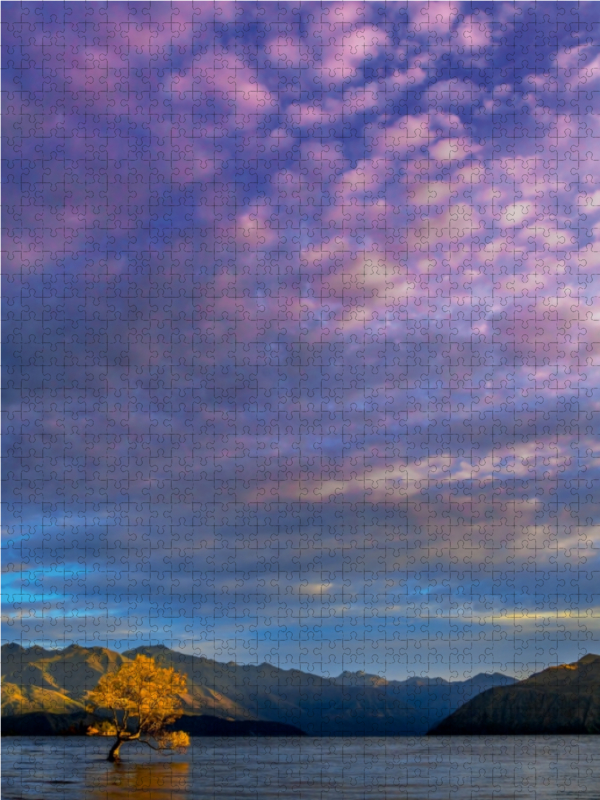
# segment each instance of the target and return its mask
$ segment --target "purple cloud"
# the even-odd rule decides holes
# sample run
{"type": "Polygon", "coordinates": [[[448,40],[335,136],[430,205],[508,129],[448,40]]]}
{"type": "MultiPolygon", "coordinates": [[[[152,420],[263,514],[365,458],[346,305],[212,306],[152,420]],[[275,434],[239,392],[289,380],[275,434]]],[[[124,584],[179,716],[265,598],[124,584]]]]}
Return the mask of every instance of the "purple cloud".
{"type": "Polygon", "coordinates": [[[445,664],[450,673],[469,636],[474,660],[526,671],[531,663],[574,660],[598,638],[598,413],[599,373],[597,99],[597,27],[589,4],[564,3],[536,8],[504,3],[320,4],[158,4],[148,6],[6,3],[4,18],[5,449],[5,637],[35,642],[159,640],[249,660],[269,658],[320,669],[382,660],[400,677],[414,659],[445,664]]]}

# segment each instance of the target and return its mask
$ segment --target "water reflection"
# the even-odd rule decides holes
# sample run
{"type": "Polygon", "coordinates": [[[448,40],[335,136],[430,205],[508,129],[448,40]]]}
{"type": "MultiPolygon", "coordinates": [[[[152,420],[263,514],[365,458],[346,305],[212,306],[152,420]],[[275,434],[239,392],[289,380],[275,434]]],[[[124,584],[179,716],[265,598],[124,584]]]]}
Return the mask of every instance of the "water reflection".
{"type": "Polygon", "coordinates": [[[190,785],[190,764],[185,762],[162,762],[139,764],[124,762],[116,765],[108,765],[100,785],[88,786],[86,796],[92,800],[119,800],[134,797],[138,800],[188,800],[190,785]]]}

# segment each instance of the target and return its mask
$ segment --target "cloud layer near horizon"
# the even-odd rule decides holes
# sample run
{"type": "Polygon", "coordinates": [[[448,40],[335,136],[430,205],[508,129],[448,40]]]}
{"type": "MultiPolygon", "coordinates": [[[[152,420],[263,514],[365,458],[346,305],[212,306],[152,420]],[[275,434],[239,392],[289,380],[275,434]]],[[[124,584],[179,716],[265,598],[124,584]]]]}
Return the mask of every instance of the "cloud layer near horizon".
{"type": "Polygon", "coordinates": [[[409,670],[462,674],[481,664],[519,671],[592,652],[599,636],[599,434],[600,336],[599,29],[593,4],[359,3],[196,3],[100,4],[5,3],[4,7],[4,249],[5,345],[4,638],[43,643],[164,643],[219,657],[276,661],[322,672],[361,667],[401,677],[409,670]]]}

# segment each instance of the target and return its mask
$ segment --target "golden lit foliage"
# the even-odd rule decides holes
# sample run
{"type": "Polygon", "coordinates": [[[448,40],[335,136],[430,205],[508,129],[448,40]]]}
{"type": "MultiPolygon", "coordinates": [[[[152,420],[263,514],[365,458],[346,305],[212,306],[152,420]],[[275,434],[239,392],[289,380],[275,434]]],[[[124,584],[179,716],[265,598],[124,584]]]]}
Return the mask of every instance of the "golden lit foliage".
{"type": "Polygon", "coordinates": [[[182,715],[181,694],[187,692],[186,677],[171,668],[163,668],[156,665],[154,659],[139,654],[134,661],[125,663],[115,672],[104,676],[88,697],[89,706],[93,709],[105,709],[110,710],[118,741],[111,751],[110,760],[117,760],[119,745],[125,741],[138,740],[152,747],[182,750],[189,745],[189,736],[182,732],[169,732],[164,729],[182,715]],[[147,738],[155,739],[156,745],[152,745],[147,738]]]}
{"type": "Polygon", "coordinates": [[[182,731],[178,731],[176,732],[171,732],[164,734],[158,738],[158,741],[160,749],[170,749],[182,752],[190,745],[190,738],[188,734],[182,731]]]}

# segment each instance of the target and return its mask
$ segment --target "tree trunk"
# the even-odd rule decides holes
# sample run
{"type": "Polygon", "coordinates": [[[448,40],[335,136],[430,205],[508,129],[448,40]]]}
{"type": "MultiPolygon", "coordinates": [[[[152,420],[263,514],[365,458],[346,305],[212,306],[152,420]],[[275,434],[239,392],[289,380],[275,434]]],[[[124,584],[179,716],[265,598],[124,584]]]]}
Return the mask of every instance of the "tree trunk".
{"type": "Polygon", "coordinates": [[[119,752],[122,744],[127,741],[139,740],[141,734],[139,730],[134,734],[124,731],[120,731],[117,736],[117,740],[112,747],[107,758],[107,761],[112,762],[120,762],[120,757],[119,752]]]}
{"type": "Polygon", "coordinates": [[[111,748],[111,749],[107,758],[107,761],[112,762],[120,762],[120,756],[119,754],[120,748],[124,740],[118,737],[116,741],[111,748]]]}

